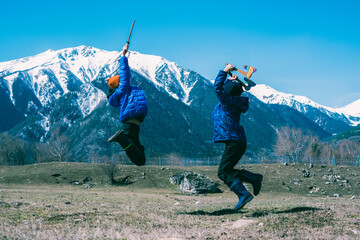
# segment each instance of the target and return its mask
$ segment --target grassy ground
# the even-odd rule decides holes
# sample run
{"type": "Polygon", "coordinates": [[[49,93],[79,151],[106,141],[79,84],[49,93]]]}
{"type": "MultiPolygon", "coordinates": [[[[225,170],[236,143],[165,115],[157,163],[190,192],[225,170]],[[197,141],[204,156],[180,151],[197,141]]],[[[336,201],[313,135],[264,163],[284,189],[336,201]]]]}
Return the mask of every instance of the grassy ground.
{"type": "Polygon", "coordinates": [[[231,211],[236,203],[236,196],[225,186],[219,182],[222,193],[195,196],[181,193],[176,185],[170,184],[169,177],[174,173],[186,170],[203,173],[217,182],[216,167],[167,167],[163,170],[158,167],[119,166],[117,177],[131,176],[133,183],[126,186],[111,186],[99,165],[74,163],[51,163],[16,167],[0,167],[0,239],[360,239],[360,169],[356,167],[341,167],[315,166],[310,169],[304,165],[285,166],[281,165],[257,165],[241,166],[264,175],[264,186],[260,195],[238,212],[231,211]],[[86,177],[91,177],[96,185],[90,189],[85,189],[83,185],[72,185],[70,181],[81,181],[86,177]],[[304,178],[305,170],[311,174],[304,178]],[[59,173],[58,177],[50,176],[59,173]],[[341,197],[334,197],[335,193],[341,197]]]}

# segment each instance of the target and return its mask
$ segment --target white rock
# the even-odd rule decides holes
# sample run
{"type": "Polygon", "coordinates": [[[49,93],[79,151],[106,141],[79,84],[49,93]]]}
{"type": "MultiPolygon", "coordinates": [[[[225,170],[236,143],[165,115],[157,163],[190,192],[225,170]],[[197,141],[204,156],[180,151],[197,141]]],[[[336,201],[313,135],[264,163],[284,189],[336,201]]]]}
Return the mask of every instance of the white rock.
{"type": "Polygon", "coordinates": [[[176,206],[181,205],[179,204],[181,203],[177,202],[173,205],[176,206]]]}

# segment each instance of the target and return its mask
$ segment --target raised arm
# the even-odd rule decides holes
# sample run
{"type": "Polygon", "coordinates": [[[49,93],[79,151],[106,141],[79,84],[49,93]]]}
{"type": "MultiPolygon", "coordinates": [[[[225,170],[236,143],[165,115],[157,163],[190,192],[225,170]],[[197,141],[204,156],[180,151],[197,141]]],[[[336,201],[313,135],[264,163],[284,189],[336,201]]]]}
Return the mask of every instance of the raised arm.
{"type": "Polygon", "coordinates": [[[130,69],[128,64],[128,60],[126,56],[122,56],[119,61],[120,61],[120,65],[119,72],[120,79],[119,86],[116,91],[125,92],[129,91],[130,89],[130,69]]]}
{"type": "Polygon", "coordinates": [[[225,92],[224,89],[224,85],[228,72],[229,72],[235,68],[233,65],[229,64],[228,64],[223,71],[221,69],[215,80],[214,85],[216,94],[220,102],[225,103],[228,101],[229,97],[225,92]]]}
{"type": "Polygon", "coordinates": [[[119,81],[119,85],[118,87],[113,94],[109,96],[109,104],[115,107],[119,107],[119,103],[120,99],[124,93],[126,93],[130,91],[130,70],[127,57],[125,56],[128,50],[128,44],[125,44],[121,53],[122,57],[117,60],[120,62],[119,73],[120,80],[119,81]]]}

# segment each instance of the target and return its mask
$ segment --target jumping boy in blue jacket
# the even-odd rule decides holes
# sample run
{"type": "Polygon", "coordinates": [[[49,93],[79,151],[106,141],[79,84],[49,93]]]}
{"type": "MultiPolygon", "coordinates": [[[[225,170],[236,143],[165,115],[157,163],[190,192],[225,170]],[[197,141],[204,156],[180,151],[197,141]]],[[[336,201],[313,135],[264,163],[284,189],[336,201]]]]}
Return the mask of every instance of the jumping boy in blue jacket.
{"type": "Polygon", "coordinates": [[[136,86],[130,85],[130,70],[127,57],[125,56],[128,51],[128,43],[123,47],[122,56],[119,61],[120,63],[119,78],[117,75],[107,80],[110,87],[110,94],[108,95],[109,103],[111,106],[120,108],[120,113],[119,117],[122,123],[122,130],[117,131],[117,132],[107,140],[110,142],[118,142],[125,151],[130,160],[137,165],[140,166],[145,164],[146,160],[144,149],[139,140],[140,124],[144,119],[147,113],[147,103],[144,91],[140,89],[136,86]]]}
{"type": "Polygon", "coordinates": [[[243,93],[243,88],[236,75],[232,75],[229,79],[226,79],[228,73],[235,69],[234,65],[228,64],[223,71],[221,69],[214,83],[216,94],[220,102],[218,103],[213,112],[214,129],[213,142],[217,143],[218,142],[225,143],[225,149],[221,159],[218,171],[218,177],[238,196],[239,200],[234,209],[237,210],[245,206],[245,204],[253,199],[253,196],[247,191],[242,182],[243,181],[251,183],[254,191],[254,195],[258,195],[260,191],[263,177],[259,174],[255,174],[245,170],[238,170],[234,168],[245,152],[247,143],[245,133],[243,127],[239,124],[241,113],[245,113],[248,109],[248,98],[239,96],[243,93]]]}

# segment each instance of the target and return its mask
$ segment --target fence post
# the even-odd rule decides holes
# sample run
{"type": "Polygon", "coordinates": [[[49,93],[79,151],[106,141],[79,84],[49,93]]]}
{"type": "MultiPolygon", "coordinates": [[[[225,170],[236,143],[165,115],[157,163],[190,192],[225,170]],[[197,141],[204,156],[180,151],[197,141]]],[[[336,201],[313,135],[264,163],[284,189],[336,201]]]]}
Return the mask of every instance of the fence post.
{"type": "Polygon", "coordinates": [[[360,166],[360,155],[358,155],[358,166],[360,166]]]}
{"type": "Polygon", "coordinates": [[[207,161],[208,159],[208,166],[210,166],[210,159],[208,157],[207,161]]]}
{"type": "Polygon", "coordinates": [[[333,165],[336,165],[336,162],[334,154],[333,157],[333,165]]]}

